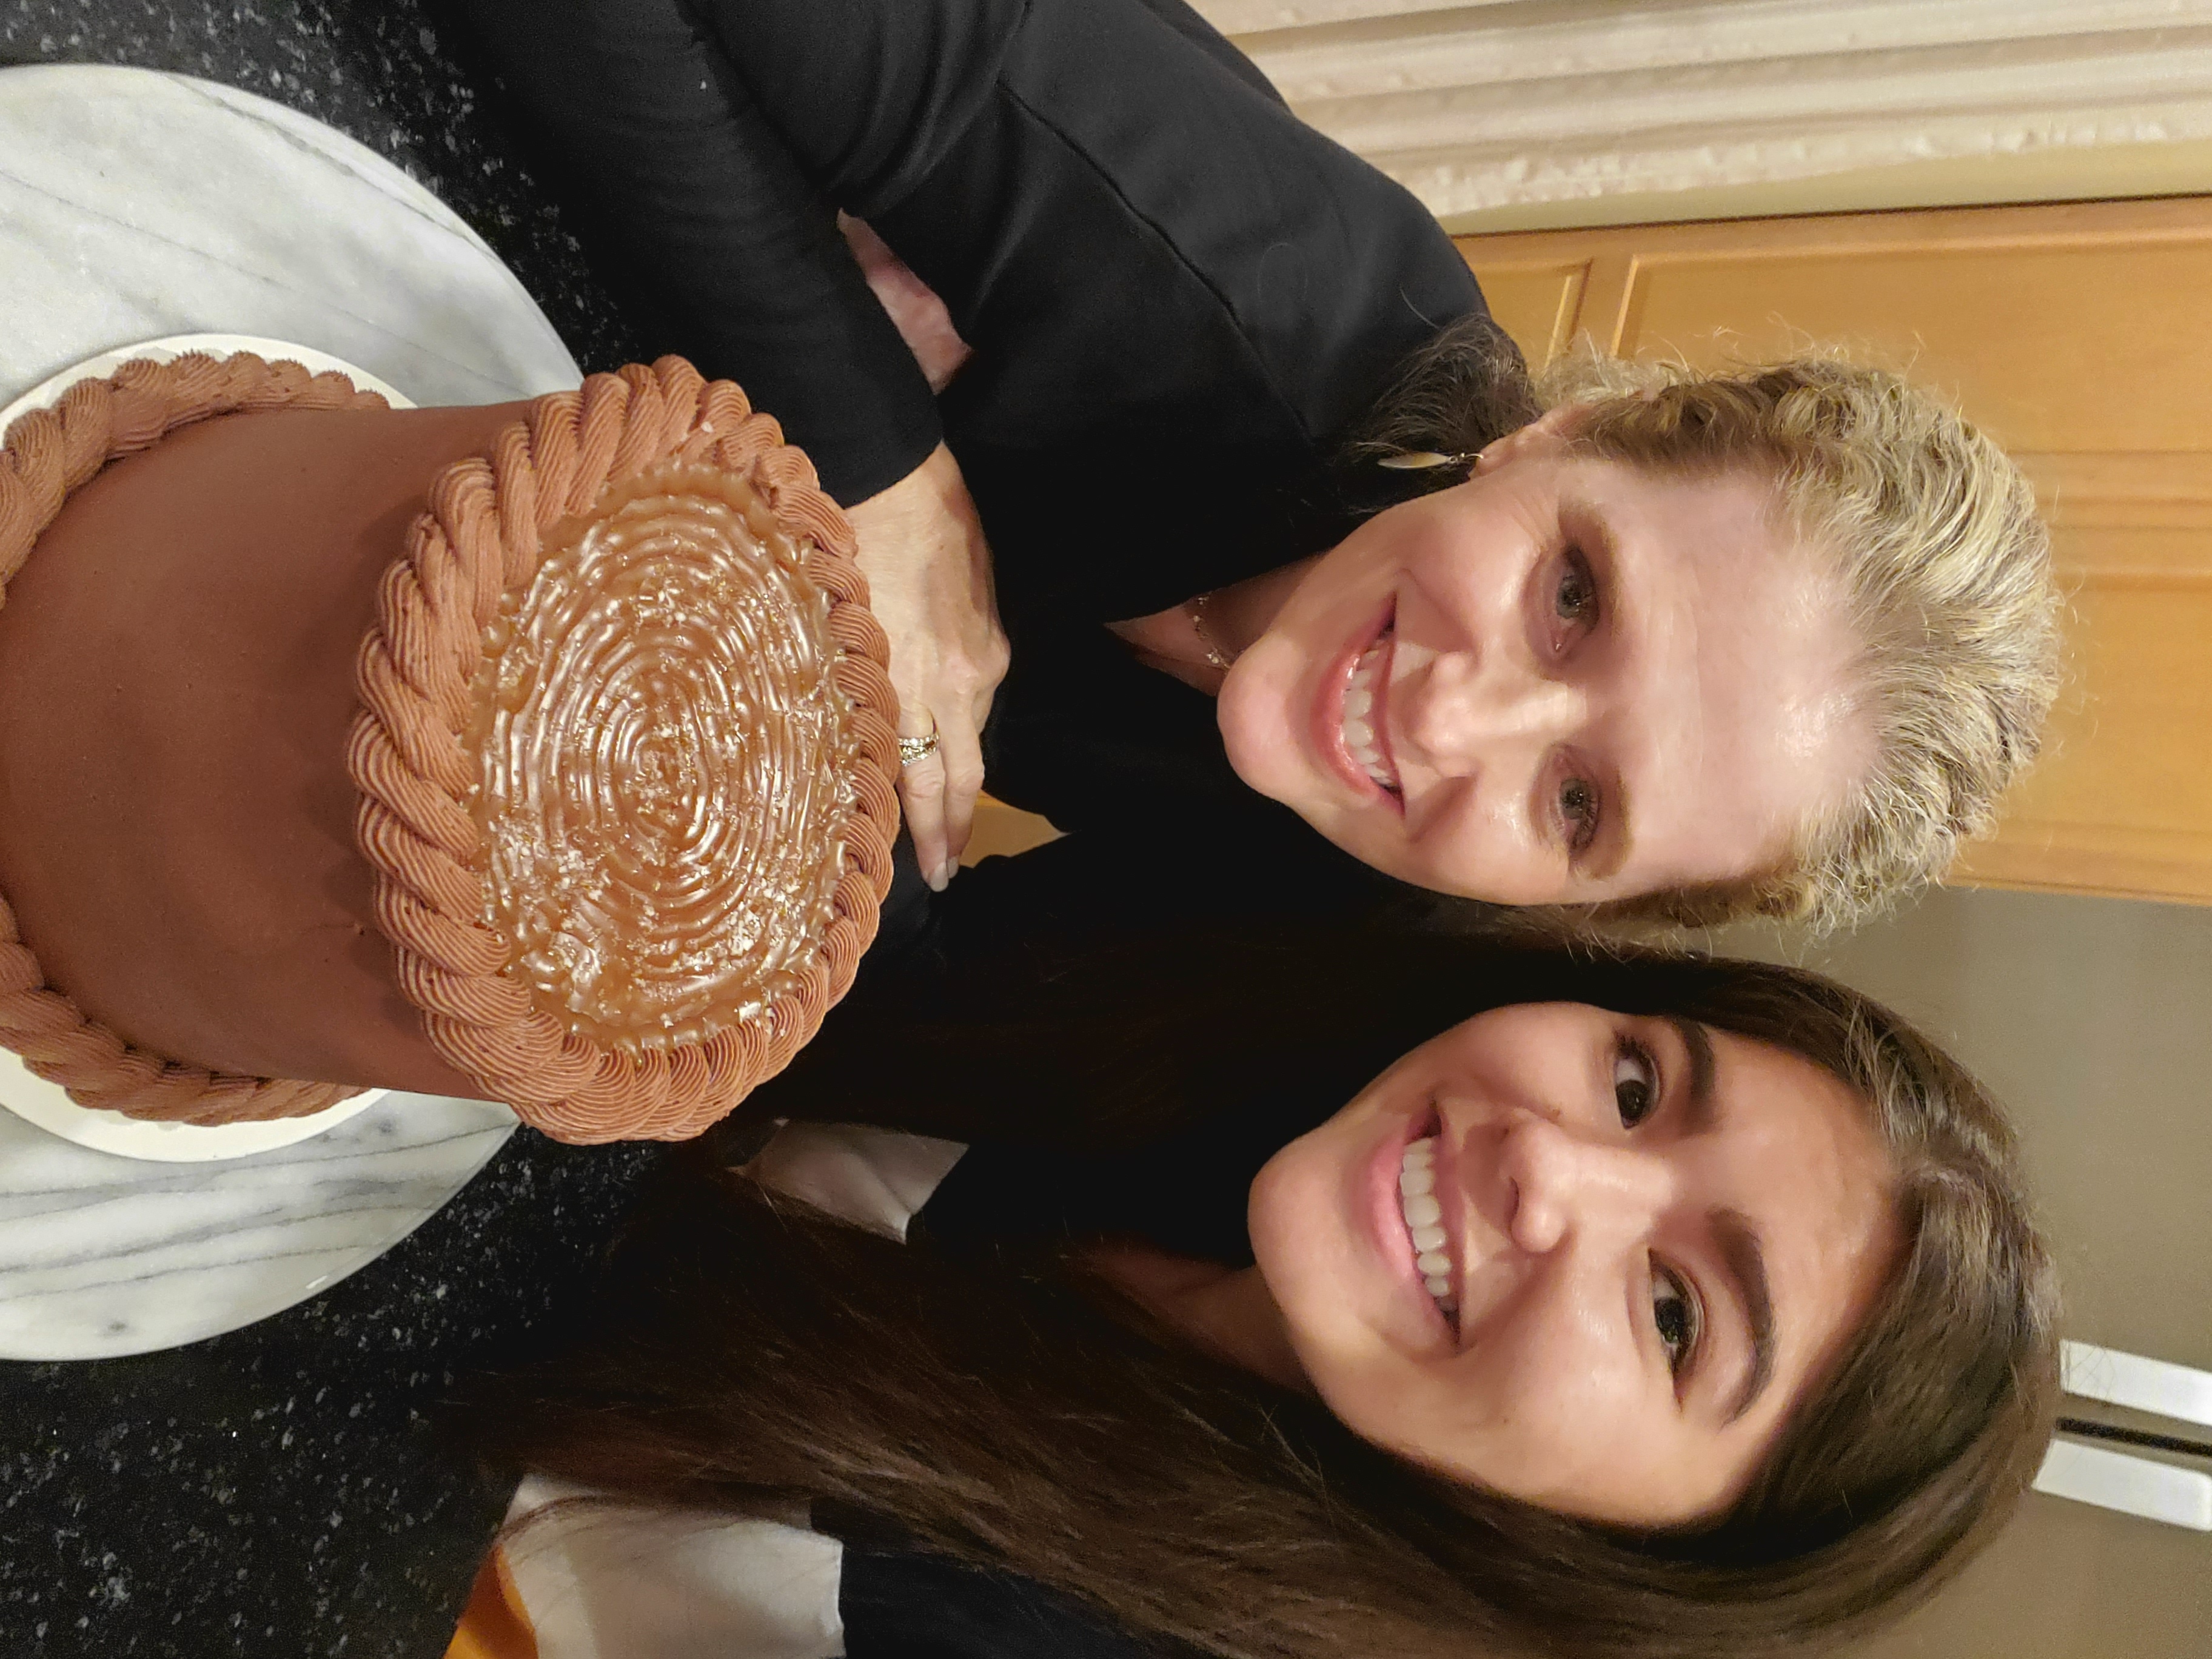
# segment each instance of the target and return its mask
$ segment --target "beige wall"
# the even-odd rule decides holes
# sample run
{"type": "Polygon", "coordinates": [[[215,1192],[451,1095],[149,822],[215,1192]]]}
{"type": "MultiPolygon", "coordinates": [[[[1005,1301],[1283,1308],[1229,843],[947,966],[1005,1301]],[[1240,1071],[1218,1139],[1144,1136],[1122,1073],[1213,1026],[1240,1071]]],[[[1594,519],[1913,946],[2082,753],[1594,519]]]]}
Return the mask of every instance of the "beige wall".
{"type": "MultiPolygon", "coordinates": [[[[2005,1098],[2018,1121],[2043,1219],[2062,1261],[2072,1337],[2212,1369],[2212,909],[2051,895],[1942,889],[1889,920],[1808,951],[1753,929],[1720,935],[1719,948],[1807,962],[1892,1003],[1942,1037],[2005,1098]]],[[[1967,1577],[1871,1652],[1887,1659],[2198,1659],[2212,1655],[2212,1538],[2038,1495],[2026,1514],[1967,1577]]]]}
{"type": "Polygon", "coordinates": [[[1959,1582],[1887,1637],[1859,1650],[1852,1659],[2203,1659],[2212,1653],[2212,1539],[2036,1494],[2025,1514],[1959,1582]]]}
{"type": "MultiPolygon", "coordinates": [[[[1759,955],[1792,954],[1896,1006],[1953,1047],[2006,1101],[2019,1124],[2044,1220],[2059,1250],[2069,1298],[2069,1336],[2212,1370],[2212,909],[2028,893],[1938,890],[1899,915],[1811,951],[1785,951],[1771,940],[1745,936],[1759,955]]],[[[2212,1540],[2206,1540],[2206,1571],[2212,1575],[2212,1540]]]]}

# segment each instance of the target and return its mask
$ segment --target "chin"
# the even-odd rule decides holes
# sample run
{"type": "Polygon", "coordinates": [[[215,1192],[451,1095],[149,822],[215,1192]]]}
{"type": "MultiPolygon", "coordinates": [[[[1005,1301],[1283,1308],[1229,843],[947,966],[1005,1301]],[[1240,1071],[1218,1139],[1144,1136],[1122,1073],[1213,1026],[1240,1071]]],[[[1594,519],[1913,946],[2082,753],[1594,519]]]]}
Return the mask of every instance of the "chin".
{"type": "Polygon", "coordinates": [[[1288,698],[1257,674],[1243,673],[1251,653],[1227,677],[1216,702],[1217,724],[1230,764],[1242,782],[1260,794],[1297,809],[1312,786],[1308,765],[1288,719],[1288,698]]]}
{"type": "Polygon", "coordinates": [[[1344,1109],[1334,1117],[1279,1149],[1256,1175],[1248,1194],[1246,1217],[1249,1239],[1261,1277],[1279,1303],[1297,1303],[1320,1264],[1334,1257],[1340,1220],[1339,1184],[1344,1176],[1342,1150],[1337,1146],[1344,1109]]]}

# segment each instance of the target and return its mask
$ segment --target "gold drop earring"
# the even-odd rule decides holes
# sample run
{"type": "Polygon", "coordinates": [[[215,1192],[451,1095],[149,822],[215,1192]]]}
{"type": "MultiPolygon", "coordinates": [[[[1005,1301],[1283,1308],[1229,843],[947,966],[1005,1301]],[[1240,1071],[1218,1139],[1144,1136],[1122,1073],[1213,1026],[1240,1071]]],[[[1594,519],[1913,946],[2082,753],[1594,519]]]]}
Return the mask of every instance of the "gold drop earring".
{"type": "Polygon", "coordinates": [[[1436,452],[1413,452],[1382,457],[1376,464],[1382,468],[1395,471],[1424,471],[1474,463],[1480,460],[1482,453],[1449,454],[1436,452]]]}
{"type": "Polygon", "coordinates": [[[1382,468],[1396,471],[1423,471],[1456,466],[1467,466],[1470,476],[1481,471],[1485,464],[1492,459],[1498,445],[1492,444],[1474,453],[1409,452],[1382,458],[1376,464],[1382,468]]]}

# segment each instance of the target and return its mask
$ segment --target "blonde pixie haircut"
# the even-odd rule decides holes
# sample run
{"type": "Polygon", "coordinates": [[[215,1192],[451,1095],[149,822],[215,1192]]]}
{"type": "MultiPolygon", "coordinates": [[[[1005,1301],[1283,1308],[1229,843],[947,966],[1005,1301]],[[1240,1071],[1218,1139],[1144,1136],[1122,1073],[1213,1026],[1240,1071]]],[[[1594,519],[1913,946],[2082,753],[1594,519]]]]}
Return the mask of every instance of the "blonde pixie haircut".
{"type": "Polygon", "coordinates": [[[2027,481],[1991,441],[1933,397],[1892,374],[1823,356],[1717,372],[1581,354],[1556,364],[1536,380],[1545,406],[1573,409],[1572,434],[1583,451],[1657,472],[1692,476],[1745,468],[1773,479],[1784,521],[1839,584],[1861,644],[1858,696],[1877,743],[1876,759],[1842,808],[1802,827],[1784,863],[1742,880],[1651,896],[1601,909],[1696,927],[1753,913],[1826,928],[1863,917],[1943,872],[1960,841],[1989,830],[1999,795],[2033,757],[2058,684],[2058,598],[2050,566],[2049,538],[2027,481]]]}

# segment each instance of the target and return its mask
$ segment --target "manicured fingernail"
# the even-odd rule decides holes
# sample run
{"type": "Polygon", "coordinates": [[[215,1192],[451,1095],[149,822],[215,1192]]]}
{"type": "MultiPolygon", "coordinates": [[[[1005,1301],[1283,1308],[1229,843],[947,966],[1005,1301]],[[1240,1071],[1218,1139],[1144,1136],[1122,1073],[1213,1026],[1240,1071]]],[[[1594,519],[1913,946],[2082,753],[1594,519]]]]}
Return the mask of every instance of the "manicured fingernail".
{"type": "Polygon", "coordinates": [[[946,866],[940,865],[926,874],[926,883],[933,891],[943,892],[949,884],[949,878],[946,872],[946,866]]]}

